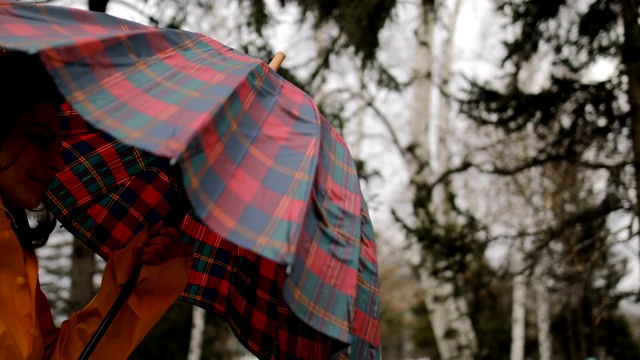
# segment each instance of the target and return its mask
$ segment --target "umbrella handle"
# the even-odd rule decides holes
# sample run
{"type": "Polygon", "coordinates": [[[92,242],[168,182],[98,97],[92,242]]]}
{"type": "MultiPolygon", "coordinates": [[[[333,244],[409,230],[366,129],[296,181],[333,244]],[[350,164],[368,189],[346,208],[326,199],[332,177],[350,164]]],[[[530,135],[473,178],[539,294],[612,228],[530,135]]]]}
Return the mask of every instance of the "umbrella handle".
{"type": "Polygon", "coordinates": [[[123,286],[121,291],[111,308],[88,343],[78,359],[81,360],[88,360],[96,346],[121,308],[133,291],[138,279],[141,269],[141,264],[137,264],[134,268],[131,274],[123,286]]]}
{"type": "Polygon", "coordinates": [[[269,64],[269,67],[276,71],[278,70],[284,60],[286,56],[283,52],[278,52],[274,57],[269,64]]]}

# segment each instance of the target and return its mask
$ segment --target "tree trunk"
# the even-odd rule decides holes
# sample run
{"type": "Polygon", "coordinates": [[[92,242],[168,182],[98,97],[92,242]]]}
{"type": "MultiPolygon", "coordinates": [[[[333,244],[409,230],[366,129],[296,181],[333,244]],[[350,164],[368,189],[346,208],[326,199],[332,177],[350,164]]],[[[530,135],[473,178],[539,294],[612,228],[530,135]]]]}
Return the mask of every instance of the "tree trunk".
{"type": "MultiPolygon", "coordinates": [[[[356,116],[356,121],[355,138],[353,146],[353,158],[356,160],[362,160],[363,156],[362,150],[363,146],[364,138],[364,132],[365,112],[361,110],[356,116]]],[[[363,100],[359,100],[359,102],[364,102],[363,100]]],[[[361,76],[365,76],[362,73],[361,76]]]]}
{"type": "Polygon", "coordinates": [[[80,309],[90,302],[94,295],[93,277],[96,271],[96,262],[94,253],[86,246],[78,240],[74,239],[72,244],[71,269],[71,279],[70,296],[67,305],[67,311],[70,314],[80,309]]]}
{"type": "Polygon", "coordinates": [[[567,348],[568,360],[582,360],[578,358],[578,353],[576,337],[574,322],[575,323],[575,315],[572,308],[569,305],[565,311],[565,317],[567,325],[567,348]]]}
{"type": "Polygon", "coordinates": [[[331,36],[331,24],[327,23],[322,23],[314,30],[313,37],[315,47],[317,63],[313,65],[315,68],[311,82],[311,89],[313,89],[314,99],[317,103],[323,103],[327,97],[332,93],[326,89],[328,68],[328,58],[331,51],[327,46],[329,41],[328,40],[331,36]]]}
{"type": "Polygon", "coordinates": [[[205,310],[197,306],[193,306],[192,313],[192,323],[188,356],[187,360],[200,360],[202,352],[202,347],[204,335],[206,312],[205,310]]]}
{"type": "MultiPolygon", "coordinates": [[[[431,68],[433,63],[432,48],[435,21],[435,17],[432,11],[423,10],[422,19],[416,31],[417,44],[414,59],[413,77],[415,80],[413,86],[413,102],[410,123],[412,138],[412,146],[415,158],[408,154],[407,162],[409,163],[413,177],[417,183],[424,183],[428,181],[428,164],[430,160],[429,122],[431,117],[431,103],[432,75],[431,68]]],[[[419,270],[420,282],[425,294],[424,299],[440,356],[444,359],[448,359],[453,353],[452,345],[446,335],[449,319],[444,302],[449,300],[449,294],[438,295],[443,292],[451,286],[440,281],[431,274],[433,261],[428,254],[424,254],[425,259],[425,267],[419,270]]],[[[422,221],[418,217],[416,221],[422,221]]]]}
{"type": "MultiPolygon", "coordinates": [[[[465,299],[456,295],[453,284],[443,281],[431,274],[435,264],[428,254],[424,254],[424,267],[419,271],[420,281],[425,294],[424,299],[440,356],[443,359],[472,359],[477,347],[477,342],[472,323],[468,315],[468,307],[465,299]]],[[[422,8],[422,19],[416,32],[417,42],[413,75],[415,80],[413,85],[414,95],[410,122],[413,154],[405,154],[407,162],[410,166],[415,183],[428,183],[430,175],[434,174],[436,170],[433,165],[435,159],[430,150],[430,122],[432,118],[432,106],[431,98],[433,86],[432,76],[434,32],[436,17],[433,9],[422,8]]],[[[441,221],[447,215],[447,208],[444,201],[436,200],[436,213],[441,221]]],[[[451,61],[451,49],[450,47],[447,62],[451,61]]],[[[442,148],[444,159],[447,155],[446,149],[442,148]]],[[[458,10],[454,10],[452,17],[457,17],[458,10]]],[[[450,68],[445,80],[447,84],[450,73],[450,68]]],[[[447,45],[451,47],[454,42],[448,40],[447,45]]],[[[445,167],[446,161],[439,165],[441,169],[445,167]]],[[[434,194],[440,198],[444,198],[444,194],[434,194]]],[[[458,3],[455,9],[460,9],[458,3]]],[[[444,121],[450,121],[445,116],[444,121]]]]}
{"type": "Polygon", "coordinates": [[[437,134],[436,159],[435,166],[439,172],[446,171],[449,160],[448,138],[450,130],[451,118],[451,95],[450,82],[452,75],[453,54],[454,40],[457,27],[457,23],[463,0],[455,0],[453,6],[448,26],[449,32],[446,40],[443,46],[443,55],[441,68],[439,106],[439,116],[437,122],[437,134]]]}
{"type": "Polygon", "coordinates": [[[466,302],[460,298],[457,298],[454,293],[454,288],[451,283],[443,282],[428,273],[426,269],[422,268],[419,272],[422,287],[425,291],[424,301],[426,306],[439,353],[442,360],[450,360],[459,359],[463,360],[472,359],[477,347],[474,329],[472,324],[468,316],[468,310],[466,302]]]}
{"type": "MultiPolygon", "coordinates": [[[[639,14],[638,7],[640,4],[638,0],[623,0],[622,13],[624,28],[624,41],[622,57],[622,65],[627,76],[628,80],[628,86],[627,93],[630,110],[630,116],[634,158],[636,207],[635,208],[636,218],[640,219],[640,25],[638,21],[639,14]]],[[[640,259],[640,251],[638,255],[640,259]]]]}
{"type": "MultiPolygon", "coordinates": [[[[423,18],[416,32],[417,42],[413,74],[414,82],[413,104],[410,121],[410,126],[412,130],[412,145],[415,150],[416,157],[422,161],[428,162],[430,160],[430,149],[429,124],[431,117],[432,73],[431,68],[433,64],[432,47],[434,34],[435,20],[435,15],[426,11],[423,14],[423,18]]],[[[428,173],[428,166],[419,166],[413,171],[416,171],[415,175],[421,179],[427,179],[428,173]]]]}
{"type": "Polygon", "coordinates": [[[567,320],[568,352],[569,360],[582,360],[586,358],[585,329],[584,317],[582,310],[582,303],[584,295],[581,284],[572,284],[569,288],[570,297],[565,311],[567,320]]]}
{"type": "Polygon", "coordinates": [[[523,254],[523,249],[521,243],[514,248],[513,261],[513,269],[515,274],[513,281],[512,325],[512,337],[510,357],[511,360],[524,360],[525,333],[526,321],[527,286],[527,279],[525,274],[523,274],[524,267],[523,254]]]}
{"type": "Polygon", "coordinates": [[[549,296],[547,288],[547,269],[545,265],[546,260],[543,260],[536,270],[535,283],[536,304],[537,326],[538,338],[539,360],[551,360],[551,351],[550,324],[550,317],[549,296]]]}
{"type": "MultiPolygon", "coordinates": [[[[451,120],[451,97],[450,80],[452,75],[453,53],[454,39],[457,26],[457,21],[462,3],[462,0],[455,0],[453,6],[452,11],[449,17],[448,32],[446,40],[443,45],[442,52],[443,56],[440,68],[440,85],[438,117],[435,118],[435,125],[434,127],[436,143],[434,156],[431,157],[433,165],[432,168],[434,173],[443,173],[449,169],[449,157],[450,157],[447,138],[449,138],[451,120]]],[[[442,186],[438,186],[434,191],[434,206],[436,206],[436,215],[439,221],[445,223],[452,223],[451,215],[452,211],[451,205],[449,201],[449,197],[452,191],[451,181],[448,177],[443,183],[442,186]]]]}
{"type": "MultiPolygon", "coordinates": [[[[577,354],[577,359],[585,359],[587,355],[586,343],[585,322],[585,315],[582,306],[583,299],[585,294],[580,290],[573,294],[575,300],[572,305],[574,306],[576,316],[575,321],[575,329],[576,339],[578,343],[577,346],[578,351],[577,354]]],[[[576,284],[576,289],[578,286],[576,284]]]]}

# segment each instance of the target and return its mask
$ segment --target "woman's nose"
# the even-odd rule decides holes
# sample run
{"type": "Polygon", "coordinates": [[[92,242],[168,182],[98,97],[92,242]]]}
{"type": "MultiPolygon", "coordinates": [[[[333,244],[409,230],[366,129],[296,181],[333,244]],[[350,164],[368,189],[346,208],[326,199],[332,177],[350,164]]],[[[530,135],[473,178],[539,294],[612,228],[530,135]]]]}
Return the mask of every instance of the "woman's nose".
{"type": "Polygon", "coordinates": [[[60,151],[53,151],[52,154],[53,158],[51,161],[49,166],[51,170],[55,171],[55,175],[62,171],[64,167],[64,161],[62,155],[60,151]]]}

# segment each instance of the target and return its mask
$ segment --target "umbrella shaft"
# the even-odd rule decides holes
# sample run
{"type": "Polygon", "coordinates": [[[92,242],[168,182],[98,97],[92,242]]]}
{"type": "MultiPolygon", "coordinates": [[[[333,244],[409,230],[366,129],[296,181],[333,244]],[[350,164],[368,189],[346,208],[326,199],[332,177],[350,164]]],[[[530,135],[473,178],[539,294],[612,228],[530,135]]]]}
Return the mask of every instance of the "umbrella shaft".
{"type": "Polygon", "coordinates": [[[137,264],[134,268],[131,274],[123,286],[120,294],[92,337],[79,357],[78,360],[88,360],[100,340],[117,314],[132,292],[137,282],[141,269],[141,265],[137,264]]]}

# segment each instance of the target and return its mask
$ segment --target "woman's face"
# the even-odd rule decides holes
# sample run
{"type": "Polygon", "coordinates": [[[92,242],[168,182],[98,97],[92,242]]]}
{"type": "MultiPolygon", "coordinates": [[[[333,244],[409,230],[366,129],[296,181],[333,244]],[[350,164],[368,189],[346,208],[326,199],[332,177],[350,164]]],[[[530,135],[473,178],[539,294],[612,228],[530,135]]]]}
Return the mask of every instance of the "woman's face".
{"type": "Polygon", "coordinates": [[[5,204],[17,208],[34,209],[40,204],[50,183],[63,166],[63,162],[60,152],[60,122],[57,109],[52,103],[44,102],[36,105],[19,115],[14,126],[0,144],[0,196],[5,204]]]}

